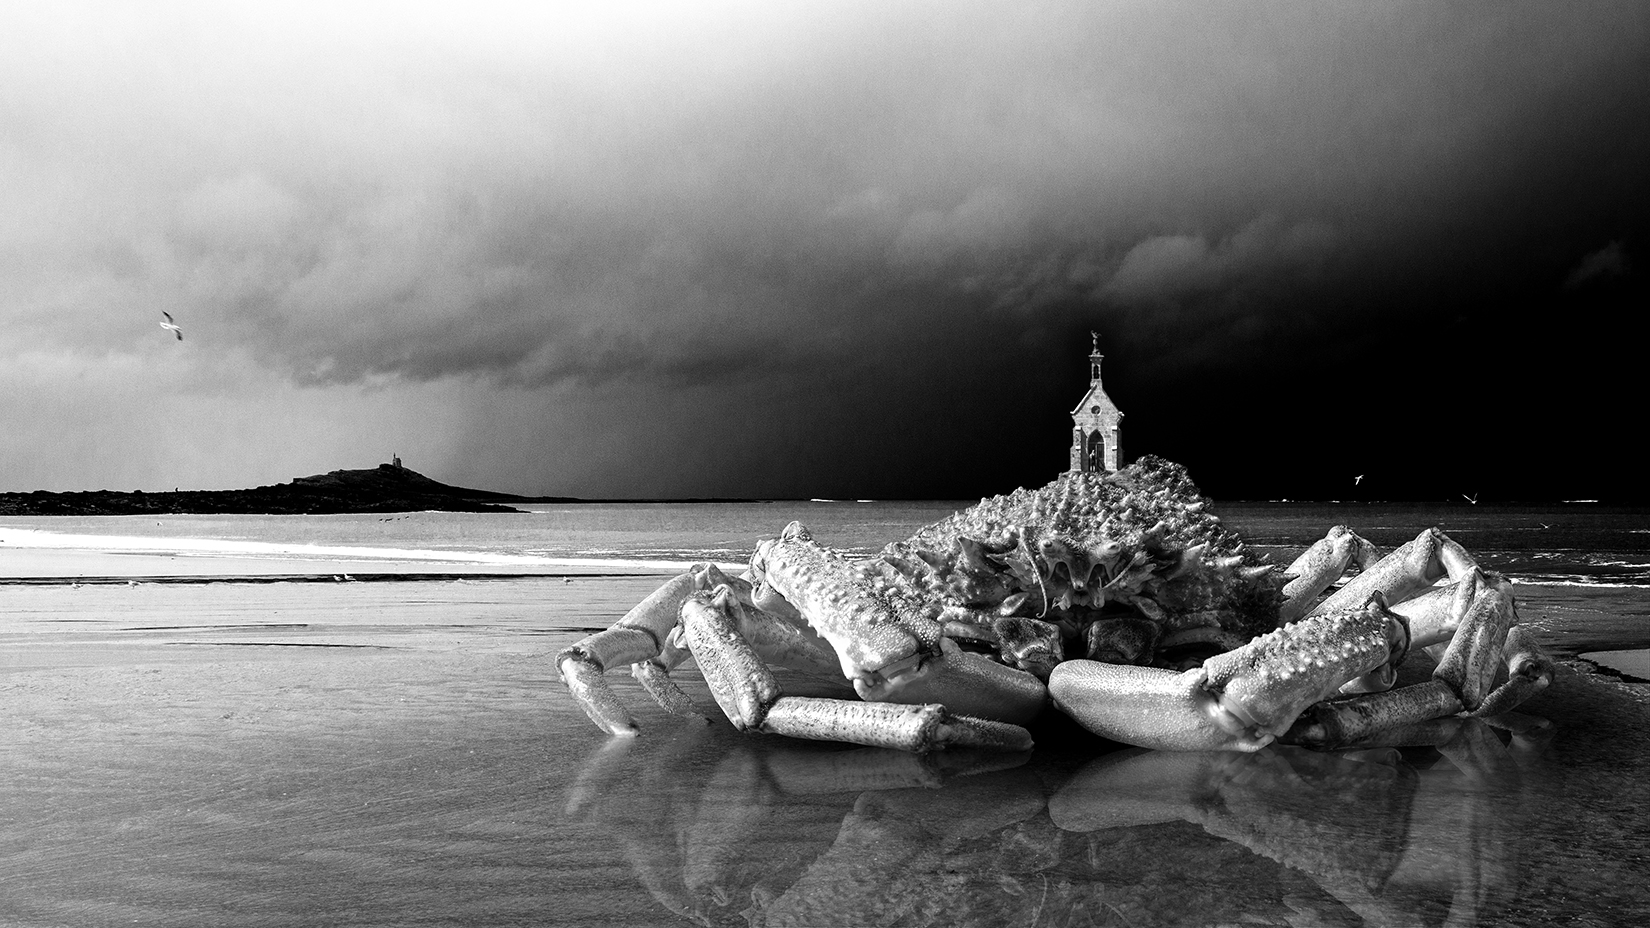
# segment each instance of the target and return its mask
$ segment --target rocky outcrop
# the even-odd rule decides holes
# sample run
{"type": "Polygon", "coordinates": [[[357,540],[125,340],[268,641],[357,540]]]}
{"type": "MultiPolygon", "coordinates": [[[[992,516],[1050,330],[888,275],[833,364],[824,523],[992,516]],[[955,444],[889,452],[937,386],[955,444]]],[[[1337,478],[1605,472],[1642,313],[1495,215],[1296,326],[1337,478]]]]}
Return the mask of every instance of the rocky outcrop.
{"type": "Polygon", "coordinates": [[[296,478],[290,483],[239,490],[148,492],[107,491],[0,493],[0,515],[92,515],[240,513],[245,514],[322,514],[423,511],[519,512],[506,504],[533,499],[509,494],[446,485],[397,464],[383,464],[371,470],[340,470],[320,475],[296,478]]]}

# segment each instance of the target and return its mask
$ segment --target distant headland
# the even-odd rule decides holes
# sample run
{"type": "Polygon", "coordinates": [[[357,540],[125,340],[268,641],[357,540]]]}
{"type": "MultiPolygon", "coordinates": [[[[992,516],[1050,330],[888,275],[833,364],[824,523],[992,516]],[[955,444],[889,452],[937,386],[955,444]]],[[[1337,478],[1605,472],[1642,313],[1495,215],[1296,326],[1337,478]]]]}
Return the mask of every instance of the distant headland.
{"type": "Polygon", "coordinates": [[[295,478],[289,483],[238,490],[204,490],[157,492],[104,490],[69,492],[32,491],[0,493],[0,515],[269,514],[331,514],[420,511],[517,512],[509,503],[548,502],[579,502],[573,498],[531,497],[446,485],[400,465],[399,458],[372,469],[332,471],[326,474],[295,478]]]}

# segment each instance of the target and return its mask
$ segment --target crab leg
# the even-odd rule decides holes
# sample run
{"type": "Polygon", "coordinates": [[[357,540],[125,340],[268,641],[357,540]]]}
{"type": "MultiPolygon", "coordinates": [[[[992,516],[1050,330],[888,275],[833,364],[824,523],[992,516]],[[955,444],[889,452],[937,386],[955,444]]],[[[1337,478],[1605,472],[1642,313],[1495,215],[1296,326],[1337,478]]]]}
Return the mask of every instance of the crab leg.
{"type": "Polygon", "coordinates": [[[683,633],[717,702],[736,728],[811,739],[838,741],[923,753],[953,745],[1022,751],[1033,747],[1029,734],[1018,726],[954,715],[940,705],[915,705],[785,696],[760,655],[739,633],[736,611],[739,607],[728,587],[719,587],[715,592],[692,594],[681,607],[683,633]]]}
{"type": "Polygon", "coordinates": [[[1316,597],[1342,576],[1350,566],[1356,565],[1363,571],[1378,561],[1379,553],[1375,546],[1342,524],[1330,529],[1326,536],[1313,544],[1282,572],[1285,577],[1291,578],[1283,589],[1284,601],[1279,610],[1283,622],[1292,621],[1307,613],[1316,597]]]}
{"type": "Polygon", "coordinates": [[[1451,589],[1453,636],[1430,681],[1383,693],[1359,696],[1314,706],[1287,734],[1286,741],[1326,747],[1357,742],[1391,728],[1464,713],[1476,716],[1498,714],[1511,709],[1550,683],[1554,667],[1528,630],[1516,625],[1517,617],[1509,583],[1501,576],[1472,568],[1451,589]],[[1498,687],[1491,687],[1504,665],[1509,678],[1498,687]]]}
{"type": "Polygon", "coordinates": [[[739,632],[765,660],[820,676],[834,676],[838,661],[830,646],[804,625],[786,618],[796,612],[776,596],[764,597],[743,579],[730,577],[711,564],[701,564],[665,584],[608,629],[581,640],[557,655],[558,671],[579,704],[599,727],[614,734],[635,735],[638,729],[630,715],[605,682],[604,671],[628,662],[633,676],[662,708],[679,717],[709,721],[668,674],[691,656],[678,624],[681,608],[691,594],[714,588],[726,589],[744,607],[738,610],[739,632]],[[755,606],[755,599],[779,614],[755,606]]]}
{"type": "Polygon", "coordinates": [[[1326,613],[1352,607],[1367,600],[1372,593],[1381,592],[1389,604],[1398,604],[1425,592],[1439,580],[1446,577],[1457,582],[1478,564],[1464,548],[1436,528],[1429,528],[1358,575],[1312,610],[1312,614],[1326,613]]]}
{"type": "Polygon", "coordinates": [[[654,701],[673,716],[707,723],[711,720],[703,713],[689,696],[678,687],[670,675],[670,671],[691,656],[685,649],[675,648],[669,641],[661,654],[653,659],[632,664],[631,669],[632,675],[654,701]]]}
{"type": "Polygon", "coordinates": [[[1107,664],[1083,660],[1068,661],[1055,668],[1048,685],[1056,705],[1093,733],[1118,741],[1152,749],[1257,751],[1286,731],[1303,710],[1333,694],[1345,682],[1397,661],[1408,644],[1403,619],[1386,609],[1378,593],[1358,609],[1315,615],[1264,635],[1241,648],[1208,659],[1202,666],[1178,673],[1156,668],[1107,664]]]}
{"type": "Polygon", "coordinates": [[[1393,611],[1404,616],[1410,624],[1413,647],[1426,648],[1435,660],[1441,659],[1449,643],[1454,637],[1465,610],[1456,602],[1459,596],[1466,595],[1469,599],[1483,577],[1481,571],[1473,571],[1455,583],[1437,586],[1420,595],[1392,606],[1393,611]]]}
{"type": "Polygon", "coordinates": [[[815,543],[805,528],[793,522],[778,539],[761,543],[752,561],[753,574],[760,577],[758,591],[769,588],[794,606],[810,627],[831,644],[839,659],[841,673],[868,702],[939,703],[958,715],[987,717],[1017,725],[1033,720],[1046,707],[1047,693],[1042,681],[1031,674],[965,651],[944,636],[940,620],[904,610],[838,554],[815,543]]]}
{"type": "Polygon", "coordinates": [[[1537,642],[1533,631],[1519,624],[1508,632],[1504,648],[1506,660],[1507,681],[1489,693],[1473,715],[1479,717],[1495,716],[1510,711],[1549,685],[1556,668],[1554,663],[1537,642]]]}
{"type": "Polygon", "coordinates": [[[1509,584],[1498,575],[1488,574],[1476,569],[1459,583],[1460,590],[1456,599],[1461,611],[1461,618],[1433,678],[1447,683],[1459,694],[1461,701],[1468,709],[1475,710],[1482,704],[1494,679],[1509,629],[1517,623],[1509,584]]]}
{"type": "MultiPolygon", "coordinates": [[[[1410,623],[1414,646],[1423,648],[1436,660],[1443,661],[1467,611],[1456,599],[1465,595],[1470,601],[1479,586],[1492,582],[1481,570],[1473,570],[1458,583],[1440,587],[1394,607],[1394,611],[1405,616],[1410,623]]],[[[1496,691],[1497,704],[1509,708],[1526,699],[1545,684],[1539,681],[1551,678],[1551,663],[1527,627],[1515,623],[1507,632],[1503,653],[1508,674],[1508,685],[1496,691]]],[[[1491,707],[1475,714],[1495,714],[1505,710],[1491,707]]]]}
{"type": "MultiPolygon", "coordinates": [[[[732,609],[738,625],[737,633],[767,664],[783,666],[821,679],[841,682],[837,672],[839,661],[831,647],[795,615],[795,610],[777,596],[764,596],[761,588],[753,591],[746,580],[734,580],[718,575],[741,608],[732,609]]],[[[661,707],[678,716],[705,722],[709,721],[689,697],[679,689],[668,672],[692,656],[682,625],[677,624],[657,657],[632,665],[632,673],[661,707]]]]}
{"type": "Polygon", "coordinates": [[[603,675],[609,668],[646,661],[662,653],[670,630],[676,626],[681,605],[688,595],[701,587],[703,576],[701,571],[690,571],[672,579],[634,607],[610,628],[586,637],[558,654],[556,660],[559,675],[575,700],[597,726],[614,735],[635,736],[639,731],[628,711],[606,684],[603,675]]]}

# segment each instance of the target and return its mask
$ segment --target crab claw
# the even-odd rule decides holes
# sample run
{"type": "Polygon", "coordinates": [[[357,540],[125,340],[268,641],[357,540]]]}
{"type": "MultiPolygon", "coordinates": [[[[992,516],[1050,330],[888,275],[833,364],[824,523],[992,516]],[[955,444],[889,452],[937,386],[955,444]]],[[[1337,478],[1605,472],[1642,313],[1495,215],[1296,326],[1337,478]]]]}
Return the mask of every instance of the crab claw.
{"type": "Polygon", "coordinates": [[[895,608],[884,593],[834,552],[815,543],[806,528],[793,521],[779,538],[759,544],[752,561],[752,573],[767,587],[786,599],[818,634],[835,649],[844,676],[864,701],[910,704],[940,704],[956,714],[1018,724],[1032,720],[1046,705],[1046,689],[1034,675],[962,649],[942,633],[942,622],[895,608]]]}
{"type": "Polygon", "coordinates": [[[1274,631],[1238,649],[1210,658],[1200,667],[1180,672],[1083,660],[1068,661],[1056,667],[1047,684],[1055,705],[1090,731],[1112,740],[1153,749],[1256,751],[1274,741],[1309,706],[1333,695],[1345,683],[1399,661],[1408,645],[1408,630],[1403,618],[1389,611],[1379,595],[1371,597],[1363,608],[1315,616],[1274,631]]]}
{"type": "Polygon", "coordinates": [[[863,700],[906,704],[939,703],[956,714],[1022,725],[1028,724],[1041,713],[1047,702],[1047,690],[1034,675],[962,649],[950,639],[940,639],[938,653],[922,654],[899,666],[885,666],[876,673],[861,676],[853,681],[855,690],[863,700]]]}

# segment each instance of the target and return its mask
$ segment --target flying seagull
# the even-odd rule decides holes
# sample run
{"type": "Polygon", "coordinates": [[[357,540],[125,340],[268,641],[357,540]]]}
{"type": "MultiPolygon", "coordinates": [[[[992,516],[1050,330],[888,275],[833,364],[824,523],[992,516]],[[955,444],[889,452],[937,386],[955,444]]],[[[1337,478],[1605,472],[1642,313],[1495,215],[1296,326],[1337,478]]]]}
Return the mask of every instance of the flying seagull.
{"type": "Polygon", "coordinates": [[[1354,482],[1355,486],[1361,483],[1361,481],[1365,476],[1361,474],[1356,476],[1354,482]]]}
{"type": "Polygon", "coordinates": [[[1471,504],[1476,505],[1478,498],[1477,500],[1478,493],[1471,496],[1467,496],[1466,494],[1462,494],[1463,498],[1467,499],[1471,504]]]}
{"type": "Polygon", "coordinates": [[[179,326],[175,324],[169,313],[162,311],[166,321],[158,324],[163,328],[174,333],[179,341],[183,340],[183,335],[179,326]]]}

